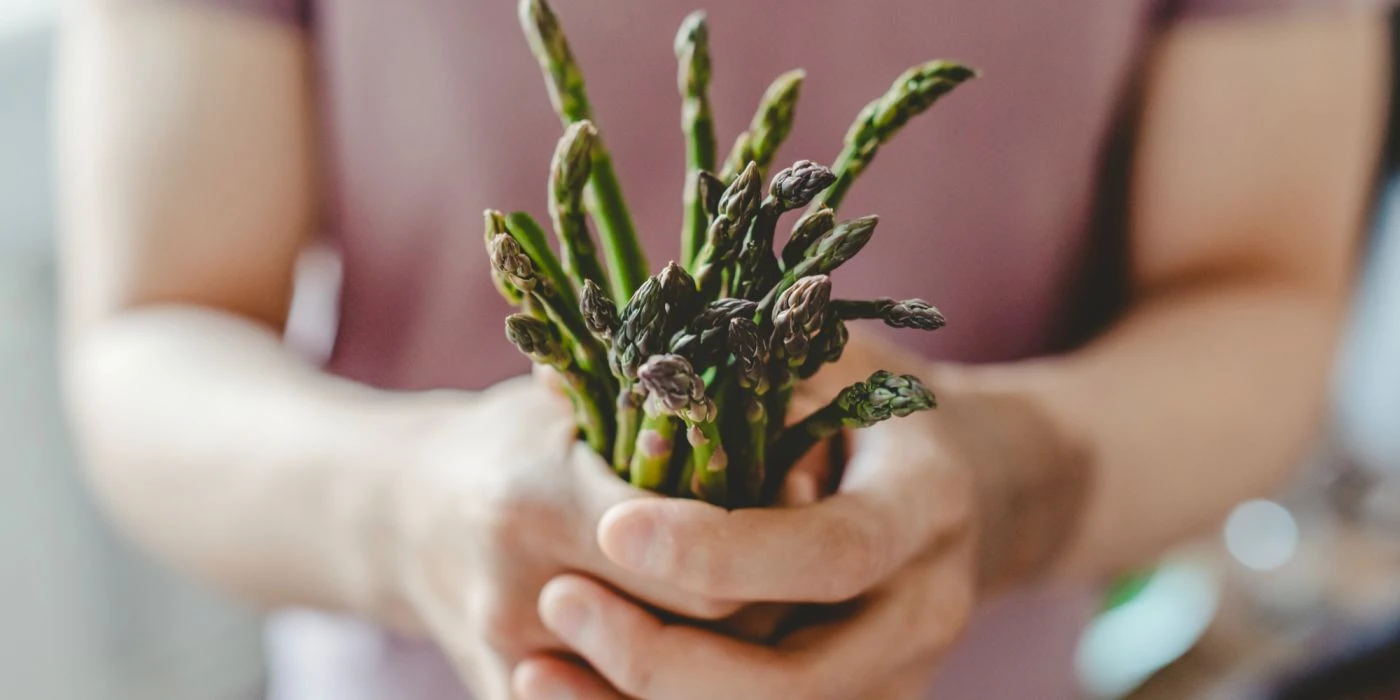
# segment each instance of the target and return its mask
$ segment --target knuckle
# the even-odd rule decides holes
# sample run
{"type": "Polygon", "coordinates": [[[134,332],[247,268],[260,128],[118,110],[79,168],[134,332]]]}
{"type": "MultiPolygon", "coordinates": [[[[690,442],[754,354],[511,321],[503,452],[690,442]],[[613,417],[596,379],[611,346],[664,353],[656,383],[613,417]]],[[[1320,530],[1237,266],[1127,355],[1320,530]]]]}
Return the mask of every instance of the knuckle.
{"type": "Polygon", "coordinates": [[[733,589],[735,582],[732,567],[728,560],[718,554],[713,547],[702,546],[692,549],[687,558],[690,562],[685,565],[693,577],[697,591],[714,596],[721,595],[733,589]]]}
{"type": "Polygon", "coordinates": [[[501,593],[479,595],[473,603],[473,617],[479,637],[490,647],[507,658],[518,658],[527,652],[535,615],[528,609],[501,593]]]}
{"type": "Polygon", "coordinates": [[[835,521],[827,530],[827,542],[833,563],[826,591],[833,602],[853,598],[864,592],[877,578],[884,564],[883,544],[872,527],[856,521],[835,521]]]}
{"type": "Polygon", "coordinates": [[[506,552],[531,550],[557,543],[571,531],[566,513],[542,494],[527,490],[512,490],[496,495],[488,509],[489,514],[482,523],[483,531],[488,543],[498,551],[506,552]]]}

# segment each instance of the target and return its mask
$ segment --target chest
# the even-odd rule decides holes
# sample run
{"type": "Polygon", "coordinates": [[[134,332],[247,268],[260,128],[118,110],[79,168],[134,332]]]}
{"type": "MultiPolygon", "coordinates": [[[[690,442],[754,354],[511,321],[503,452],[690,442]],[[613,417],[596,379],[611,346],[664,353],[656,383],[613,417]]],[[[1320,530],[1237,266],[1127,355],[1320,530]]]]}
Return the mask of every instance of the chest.
{"type": "MultiPolygon", "coordinates": [[[[796,66],[808,71],[795,128],[778,161],[833,159],[852,117],[905,67],[930,58],[953,58],[981,69],[982,76],[912,123],[878,158],[847,201],[844,215],[881,214],[878,238],[837,281],[844,293],[926,297],[943,307],[964,333],[928,339],[926,350],[966,359],[1026,354],[1044,337],[1081,250],[1102,140],[1144,33],[1146,2],[982,0],[557,0],[553,3],[585,74],[596,116],[655,267],[675,256],[681,213],[683,152],[672,38],[683,16],[700,5],[708,11],[714,64],[712,95],[721,153],[746,124],[770,79],[796,66]]],[[[316,18],[324,94],[330,224],[347,252],[346,286],[361,292],[346,313],[411,325],[410,319],[488,319],[495,329],[502,307],[491,295],[480,238],[480,211],[487,206],[544,215],[546,167],[561,126],[549,106],[537,67],[526,48],[511,0],[343,0],[319,5],[316,18]]],[[[428,344],[431,328],[399,327],[397,336],[428,344]]]]}

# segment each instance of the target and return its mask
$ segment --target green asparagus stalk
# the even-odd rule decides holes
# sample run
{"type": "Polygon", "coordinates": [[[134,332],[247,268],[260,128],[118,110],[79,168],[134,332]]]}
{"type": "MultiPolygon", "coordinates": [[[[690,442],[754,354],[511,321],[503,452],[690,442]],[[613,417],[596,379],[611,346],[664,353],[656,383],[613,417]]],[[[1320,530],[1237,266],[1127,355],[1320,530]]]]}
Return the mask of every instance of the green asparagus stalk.
{"type": "Polygon", "coordinates": [[[580,309],[585,325],[595,338],[607,348],[611,348],[613,339],[620,325],[620,321],[616,305],[603,289],[594,280],[585,280],[581,295],[580,309]]]}
{"type": "Polygon", "coordinates": [[[554,368],[563,379],[565,391],[574,407],[575,419],[589,445],[600,454],[606,455],[609,447],[609,423],[598,403],[599,397],[605,395],[605,389],[597,385],[593,378],[579,367],[556,328],[547,322],[526,314],[512,314],[506,318],[506,336],[522,352],[538,363],[554,368]]]}
{"type": "MultiPolygon", "coordinates": [[[[611,161],[610,154],[600,135],[594,141],[591,150],[592,165],[587,192],[590,212],[594,218],[611,273],[611,290],[614,298],[619,304],[627,300],[645,277],[648,266],[611,161]]],[[[592,120],[593,116],[582,74],[555,15],[545,0],[520,0],[519,15],[524,33],[543,74],[552,104],[566,126],[580,120],[592,120]]]]}
{"type": "Polygon", "coordinates": [[[607,276],[597,256],[593,240],[587,226],[584,202],[584,192],[591,170],[591,149],[597,133],[591,122],[584,120],[568,126],[558,144],[551,162],[549,181],[549,213],[564,256],[564,270],[570,277],[575,287],[581,289],[587,280],[607,287],[607,276]]]}
{"type": "Polygon", "coordinates": [[[661,296],[666,302],[666,323],[661,330],[664,338],[669,338],[683,327],[687,321],[700,311],[702,304],[696,281],[681,267],[676,262],[671,262],[656,276],[661,288],[661,296]]]}
{"type": "Polygon", "coordinates": [[[717,176],[721,183],[728,185],[740,174],[747,164],[755,160],[753,135],[751,131],[745,130],[738,135],[728,154],[720,171],[717,176]]]}
{"type": "MultiPolygon", "coordinates": [[[[490,271],[492,280],[498,291],[509,305],[520,307],[524,301],[524,293],[506,278],[507,277],[493,265],[490,271]]],[[[486,210],[483,215],[486,247],[489,255],[492,247],[492,241],[496,236],[507,232],[505,218],[501,213],[493,210],[486,210]]]]}
{"type": "Polygon", "coordinates": [[[835,226],[835,217],[833,209],[823,206],[799,219],[781,253],[782,268],[787,271],[803,259],[811,248],[832,232],[835,226]]]}
{"type": "Polygon", "coordinates": [[[493,211],[488,211],[488,217],[503,216],[507,232],[533,263],[538,272],[557,292],[563,301],[571,306],[577,306],[577,299],[568,277],[550,245],[547,235],[542,227],[528,213],[520,212],[503,215],[493,211]]]}
{"type": "Polygon", "coordinates": [[[686,326],[671,337],[669,348],[670,353],[682,355],[698,369],[716,365],[728,351],[728,334],[733,320],[743,318],[751,321],[757,312],[757,302],[734,298],[723,298],[711,302],[690,320],[686,326]]]}
{"type": "Polygon", "coordinates": [[[941,97],[976,75],[975,71],[956,63],[945,61],[932,61],[909,68],[897,78],[885,94],[869,103],[858,115],[846,134],[844,146],[832,168],[837,176],[836,183],[813,202],[813,211],[821,204],[837,210],[855,181],[872,162],[881,145],[889,141],[912,118],[927,110],[941,97]]]}
{"type": "Polygon", "coordinates": [[[795,371],[807,362],[812,341],[827,322],[831,285],[830,279],[824,274],[800,279],[778,296],[772,315],[773,328],[770,343],[772,381],[775,391],[767,401],[770,432],[777,432],[785,423],[787,409],[791,399],[796,379],[795,371]]]}
{"type": "Polygon", "coordinates": [[[694,274],[703,297],[712,298],[716,295],[721,275],[732,263],[737,255],[744,236],[757,213],[760,203],[761,185],[756,164],[750,163],[739,176],[725,189],[718,206],[718,214],[709,226],[704,246],[694,260],[694,274]]]}
{"type": "Polygon", "coordinates": [[[770,453],[770,470],[765,490],[768,495],[774,493],[792,465],[816,443],[846,429],[864,428],[894,417],[901,417],[936,407],[935,396],[917,378],[910,375],[896,375],[882,370],[874,373],[867,381],[854,384],[842,390],[832,402],[782,432],[770,453]]]}
{"type": "MultiPolygon", "coordinates": [[[[698,198],[704,209],[707,223],[718,215],[719,204],[726,186],[717,176],[706,170],[701,170],[698,175],[698,198]]],[[[698,244],[703,246],[703,240],[698,244]]]]}
{"type": "Polygon", "coordinates": [[[629,462],[630,483],[639,488],[652,491],[661,491],[667,485],[671,459],[675,446],[675,437],[680,421],[670,414],[655,411],[649,406],[642,415],[629,462]]]}
{"type": "Polygon", "coordinates": [[[760,302],[760,310],[770,309],[777,298],[800,279],[810,276],[828,274],[855,256],[870,240],[878,223],[878,216],[868,216],[840,223],[833,231],[809,250],[804,258],[788,269],[780,280],[768,292],[760,302]]]}
{"type": "MultiPolygon", "coordinates": [[[[640,416],[638,404],[631,391],[631,383],[620,376],[616,376],[621,386],[614,407],[614,437],[612,447],[612,465],[622,477],[627,478],[636,442],[640,416]]],[[[610,359],[614,340],[621,324],[616,305],[603,289],[591,280],[584,282],[580,305],[585,324],[589,330],[609,351],[610,359]]]]}
{"type": "MultiPolygon", "coordinates": [[[[744,390],[741,394],[742,405],[737,407],[743,409],[747,436],[746,469],[742,476],[743,497],[748,504],[757,504],[762,496],[767,449],[768,417],[763,398],[769,388],[769,347],[756,323],[749,317],[731,318],[727,341],[730,353],[734,357],[735,381],[744,390]]],[[[730,406],[727,401],[720,406],[730,406]]]]}
{"type": "Polygon", "coordinates": [[[879,298],[872,300],[832,300],[831,311],[842,320],[879,319],[894,328],[909,328],[921,330],[938,330],[946,325],[946,318],[937,308],[920,299],[912,299],[899,301],[889,298],[879,298]]]}
{"type": "Polygon", "coordinates": [[[664,352],[669,338],[665,331],[674,323],[669,320],[669,310],[676,307],[668,302],[667,293],[675,294],[678,286],[674,282],[664,285],[659,275],[646,279],[622,310],[614,334],[609,360],[612,372],[621,385],[616,410],[617,433],[614,452],[614,467],[619,470],[630,469],[635,484],[640,485],[636,480],[654,478],[653,470],[660,469],[663,473],[670,457],[674,426],[671,421],[651,416],[642,416],[642,406],[632,397],[639,368],[648,357],[664,352]],[[643,444],[658,448],[634,455],[634,449],[643,444]],[[666,444],[665,454],[661,454],[659,446],[666,444]]]}
{"type": "Polygon", "coordinates": [[[743,243],[735,270],[735,296],[750,298],[760,296],[779,278],[780,270],[774,251],[774,237],[778,220],[785,212],[804,207],[822,190],[831,185],[836,176],[826,167],[806,160],[800,160],[777,174],[771,182],[768,196],[764,199],[743,243]]]}
{"type": "Polygon", "coordinates": [[[688,268],[701,245],[708,218],[699,191],[701,187],[701,172],[714,170],[716,157],[715,131],[708,93],[711,71],[707,24],[704,12],[698,11],[688,16],[682,24],[675,41],[675,52],[679,66],[678,83],[682,101],[682,128],[686,138],[686,184],[683,198],[685,207],[681,244],[681,262],[688,268]]]}
{"type": "Polygon", "coordinates": [[[760,180],[774,160],[779,149],[791,131],[802,84],[806,73],[800,69],[787,72],[775,79],[765,92],[748,129],[736,144],[720,173],[720,178],[729,183],[750,161],[757,162],[760,180]]]}
{"type": "Polygon", "coordinates": [[[529,304],[557,326],[581,371],[595,378],[601,386],[611,389],[611,381],[606,372],[606,358],[604,348],[589,332],[583,321],[577,303],[569,299],[555,282],[544,273],[536,260],[524,250],[513,228],[507,233],[497,234],[493,239],[490,250],[492,267],[503,278],[527,295],[529,304]]]}
{"type": "Polygon", "coordinates": [[[789,368],[799,367],[806,361],[812,340],[822,329],[826,322],[832,285],[829,277],[824,274],[799,279],[779,296],[773,311],[772,351],[775,360],[785,362],[789,368]]]}
{"type": "Polygon", "coordinates": [[[849,332],[843,320],[834,314],[829,314],[826,323],[814,340],[806,361],[796,372],[797,379],[806,379],[815,375],[823,365],[836,362],[840,359],[849,340],[849,332]]]}
{"type": "Polygon", "coordinates": [[[705,384],[685,358],[677,355],[657,355],[648,359],[639,370],[638,385],[647,393],[647,414],[668,414],[679,418],[687,425],[687,439],[692,449],[690,456],[693,478],[687,486],[694,495],[717,505],[728,505],[728,457],[722,443],[715,402],[707,396],[705,384]]]}

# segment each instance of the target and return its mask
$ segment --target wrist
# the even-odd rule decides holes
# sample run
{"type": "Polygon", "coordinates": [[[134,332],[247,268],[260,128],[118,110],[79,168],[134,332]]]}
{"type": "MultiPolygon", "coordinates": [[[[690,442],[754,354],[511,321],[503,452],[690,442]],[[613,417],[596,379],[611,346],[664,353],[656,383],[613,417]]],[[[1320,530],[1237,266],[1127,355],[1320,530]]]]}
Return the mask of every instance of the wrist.
{"type": "Polygon", "coordinates": [[[939,367],[934,373],[940,404],[937,417],[957,459],[972,473],[977,504],[975,528],[978,544],[977,573],[981,595],[989,597],[1047,576],[1069,547],[1079,527],[1091,483],[1085,448],[1033,395],[1002,384],[978,368],[939,367]]]}
{"type": "Polygon", "coordinates": [[[413,558],[436,506],[424,499],[425,494],[442,493],[432,485],[431,468],[426,468],[444,437],[471,420],[465,416],[475,405],[470,393],[451,391],[382,394],[347,428],[363,436],[357,457],[367,475],[361,496],[347,504],[352,572],[346,581],[352,607],[360,614],[401,632],[420,633],[426,629],[413,604],[413,558]]]}

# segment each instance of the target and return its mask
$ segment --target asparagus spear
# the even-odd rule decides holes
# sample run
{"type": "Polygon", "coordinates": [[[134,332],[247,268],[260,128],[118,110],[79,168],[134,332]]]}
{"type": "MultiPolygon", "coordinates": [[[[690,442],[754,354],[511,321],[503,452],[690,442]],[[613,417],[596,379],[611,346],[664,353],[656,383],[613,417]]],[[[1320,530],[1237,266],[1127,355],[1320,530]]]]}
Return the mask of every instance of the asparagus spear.
{"type": "Polygon", "coordinates": [[[687,438],[692,448],[690,458],[694,477],[688,486],[693,494],[711,503],[725,506],[728,502],[727,468],[729,459],[722,443],[715,404],[706,394],[705,384],[686,359],[677,355],[657,355],[647,360],[639,370],[639,385],[647,393],[647,412],[651,414],[677,416],[687,425],[687,438]]]}
{"type": "Polygon", "coordinates": [[[741,393],[742,397],[747,440],[746,469],[742,477],[744,498],[749,504],[756,504],[762,496],[767,447],[768,417],[763,398],[769,388],[769,346],[756,323],[749,317],[737,317],[730,320],[728,339],[728,348],[735,361],[735,378],[738,386],[746,391],[741,393]]]}
{"type": "MultiPolygon", "coordinates": [[[[522,212],[515,212],[503,216],[507,232],[528,256],[544,279],[555,288],[565,302],[571,306],[577,306],[577,299],[568,277],[550,245],[545,231],[529,214],[522,212]]],[[[494,217],[499,212],[487,212],[494,217]]]]}
{"type": "Polygon", "coordinates": [[[908,69],[897,78],[885,94],[869,103],[860,112],[846,134],[844,147],[832,167],[838,178],[834,185],[815,200],[813,207],[824,205],[837,209],[855,181],[871,163],[881,145],[888,141],[913,117],[927,110],[941,97],[977,74],[963,65],[946,61],[931,61],[908,69]]]}
{"type": "Polygon", "coordinates": [[[670,262],[656,277],[661,287],[661,296],[667,305],[666,314],[666,324],[662,330],[664,337],[668,338],[683,327],[688,319],[692,317],[700,310],[701,300],[696,282],[684,269],[674,262],[670,262]]]}
{"type": "Polygon", "coordinates": [[[806,361],[796,372],[797,378],[806,379],[815,375],[824,364],[837,362],[841,357],[849,340],[849,332],[843,320],[834,314],[829,314],[826,324],[814,340],[806,361]]]}
{"type": "Polygon", "coordinates": [[[581,288],[586,280],[607,286],[607,276],[597,257],[592,237],[587,226],[583,198],[585,187],[591,171],[591,149],[597,133],[591,122],[584,120],[569,125],[558,143],[551,162],[549,181],[549,213],[564,256],[564,269],[577,288],[581,288]]]}
{"type": "Polygon", "coordinates": [[[616,414],[617,434],[613,455],[615,468],[621,471],[625,468],[631,469],[633,479],[652,479],[655,475],[648,470],[662,469],[663,474],[670,454],[669,441],[675,429],[671,422],[651,416],[641,417],[640,405],[632,397],[640,366],[648,357],[664,352],[670,336],[667,331],[685,319],[671,320],[672,313],[695,303],[687,298],[683,281],[673,272],[664,272],[645,281],[621,311],[609,358],[612,372],[621,384],[616,414]],[[658,448],[645,455],[634,456],[634,448],[643,444],[658,448]],[[659,449],[663,443],[668,446],[663,455],[659,449]],[[639,429],[644,435],[634,434],[639,429]]]}
{"type": "Polygon", "coordinates": [[[805,72],[799,69],[784,73],[773,81],[763,95],[748,130],[740,138],[720,174],[722,180],[729,182],[750,161],[757,162],[760,179],[772,163],[778,150],[790,133],[802,84],[805,78],[805,72]]]}
{"type": "Polygon", "coordinates": [[[726,185],[732,183],[747,164],[755,160],[754,144],[752,132],[746,130],[739,134],[731,148],[718,175],[718,179],[726,185]]]}
{"type": "Polygon", "coordinates": [[[805,206],[822,190],[831,185],[835,178],[830,169],[807,160],[800,160],[777,174],[770,184],[769,195],[764,199],[743,243],[735,270],[735,295],[746,298],[758,297],[778,278],[780,271],[773,249],[774,237],[777,222],[783,213],[805,206]]]}
{"type": "Polygon", "coordinates": [[[718,289],[721,273],[727,269],[737,255],[743,236],[756,215],[760,203],[761,185],[756,164],[750,163],[721,196],[718,208],[718,214],[709,226],[705,243],[694,261],[694,271],[702,296],[712,298],[718,289]]]}
{"type": "Polygon", "coordinates": [[[711,302],[690,320],[687,326],[670,337],[669,352],[685,356],[696,368],[712,366],[717,363],[728,349],[728,334],[732,320],[743,318],[752,320],[757,310],[757,302],[734,298],[723,298],[711,302]]]}
{"type": "MultiPolygon", "coordinates": [[[[512,306],[520,306],[524,300],[524,293],[518,288],[492,264],[490,273],[493,282],[501,296],[512,306]]],[[[496,235],[503,234],[507,232],[505,218],[499,212],[492,210],[486,210],[483,214],[486,246],[489,256],[492,246],[492,242],[496,235]]]]}
{"type": "MultiPolygon", "coordinates": [[[[718,215],[719,202],[727,185],[716,176],[707,170],[701,170],[698,175],[698,198],[704,209],[707,223],[718,215]]],[[[696,245],[704,245],[702,241],[696,245]]]]}
{"type": "MultiPolygon", "coordinates": [[[[620,303],[629,298],[645,276],[648,266],[639,242],[607,149],[600,135],[595,139],[591,149],[592,165],[588,188],[589,208],[597,226],[611,273],[611,289],[614,299],[620,303]]],[[[545,0],[520,0],[519,15],[524,33],[543,74],[552,104],[566,126],[576,121],[592,120],[592,113],[582,74],[555,15],[545,0]]]]}
{"type": "Polygon", "coordinates": [[[713,170],[715,166],[715,131],[708,93],[711,71],[706,15],[702,10],[688,16],[682,23],[675,42],[675,52],[679,66],[678,82],[682,100],[682,128],[686,138],[686,183],[683,199],[685,207],[681,244],[681,262],[688,267],[700,247],[707,220],[703,199],[698,195],[701,184],[701,172],[713,170]]]}
{"type": "Polygon", "coordinates": [[[881,319],[889,326],[895,328],[909,328],[921,330],[938,330],[946,325],[946,319],[937,308],[920,299],[912,299],[899,301],[889,298],[878,298],[873,300],[864,301],[850,300],[834,300],[831,304],[832,313],[845,320],[872,319],[881,319]]]}
{"type": "Polygon", "coordinates": [[[760,310],[771,308],[775,299],[800,279],[813,275],[828,274],[855,256],[870,240],[878,223],[878,216],[868,216],[840,223],[830,234],[823,238],[807,252],[806,256],[786,271],[781,278],[760,302],[760,310]]]}
{"type": "Polygon", "coordinates": [[[585,324],[590,332],[607,348],[611,348],[613,338],[619,327],[620,321],[615,303],[599,285],[592,280],[586,280],[582,290],[580,308],[585,324]]]}
{"type": "Polygon", "coordinates": [[[811,248],[832,232],[835,225],[834,210],[823,206],[799,219],[781,253],[781,262],[784,270],[791,268],[803,258],[811,248]]]}
{"type": "Polygon", "coordinates": [[[806,361],[812,340],[826,323],[832,285],[829,277],[824,274],[799,279],[778,297],[773,313],[773,327],[772,346],[775,359],[785,361],[789,368],[799,367],[806,361]]]}
{"type": "Polygon", "coordinates": [[[766,483],[765,493],[770,495],[775,491],[792,465],[816,443],[835,434],[844,428],[864,428],[893,417],[901,417],[937,406],[935,397],[917,378],[910,375],[896,375],[882,370],[876,372],[865,382],[860,382],[843,389],[833,401],[801,421],[783,431],[770,453],[770,477],[766,483]]]}
{"type": "Polygon", "coordinates": [[[532,256],[527,254],[516,237],[509,232],[495,235],[491,244],[491,264],[496,273],[527,295],[531,308],[539,311],[557,326],[580,369],[596,379],[602,387],[612,388],[605,369],[606,361],[603,349],[584,324],[577,305],[568,300],[554,281],[544,275],[532,256]]]}
{"type": "Polygon", "coordinates": [[[796,378],[794,371],[807,363],[812,339],[826,324],[831,287],[830,277],[820,275],[800,279],[778,296],[772,317],[773,329],[770,343],[772,360],[771,365],[771,380],[776,390],[767,400],[770,432],[778,430],[784,425],[796,378]]]}
{"type": "Polygon", "coordinates": [[[597,403],[598,399],[604,392],[587,373],[580,368],[555,327],[535,317],[523,314],[512,314],[506,318],[506,336],[517,348],[536,362],[554,368],[564,380],[566,391],[574,407],[576,421],[590,446],[600,454],[607,454],[609,425],[605,414],[597,403]]]}
{"type": "Polygon", "coordinates": [[[630,455],[629,465],[630,481],[636,487],[652,491],[658,491],[665,487],[668,480],[668,469],[674,449],[675,434],[680,422],[671,414],[655,411],[649,404],[642,416],[633,448],[628,451],[630,455]]]}

